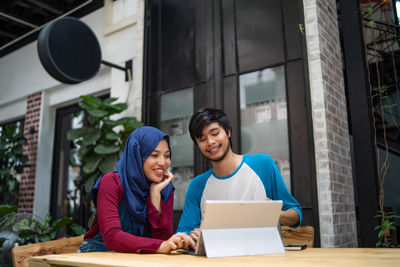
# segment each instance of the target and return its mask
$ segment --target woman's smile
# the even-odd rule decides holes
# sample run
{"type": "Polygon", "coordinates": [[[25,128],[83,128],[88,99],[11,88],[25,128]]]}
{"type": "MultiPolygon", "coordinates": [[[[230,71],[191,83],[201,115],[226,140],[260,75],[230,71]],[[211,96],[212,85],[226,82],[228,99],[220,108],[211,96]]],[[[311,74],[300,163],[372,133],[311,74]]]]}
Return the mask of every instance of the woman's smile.
{"type": "Polygon", "coordinates": [[[165,169],[161,168],[158,168],[154,169],[155,174],[158,176],[163,177],[165,172],[165,169]]]}

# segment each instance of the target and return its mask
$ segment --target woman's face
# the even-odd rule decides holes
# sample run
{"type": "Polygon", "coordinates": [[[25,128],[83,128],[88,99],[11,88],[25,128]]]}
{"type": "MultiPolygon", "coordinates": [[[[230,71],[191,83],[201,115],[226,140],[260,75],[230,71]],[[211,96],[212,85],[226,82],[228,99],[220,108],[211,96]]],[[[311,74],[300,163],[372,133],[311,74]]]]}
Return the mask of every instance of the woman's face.
{"type": "Polygon", "coordinates": [[[161,182],[166,174],[167,170],[171,163],[170,156],[170,152],[167,141],[163,138],[158,145],[148,158],[144,161],[143,166],[144,173],[147,178],[151,181],[157,183],[161,182]]]}

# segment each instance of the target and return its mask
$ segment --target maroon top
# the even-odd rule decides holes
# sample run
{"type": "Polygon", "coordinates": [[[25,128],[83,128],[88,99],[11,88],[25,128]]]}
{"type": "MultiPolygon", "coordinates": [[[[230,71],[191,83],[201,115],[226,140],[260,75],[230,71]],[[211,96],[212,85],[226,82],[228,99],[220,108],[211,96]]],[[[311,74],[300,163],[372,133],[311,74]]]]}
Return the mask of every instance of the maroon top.
{"type": "Polygon", "coordinates": [[[137,236],[122,231],[118,209],[123,197],[123,192],[121,182],[117,173],[108,173],[102,177],[98,190],[97,203],[97,213],[91,227],[84,237],[85,239],[92,239],[100,230],[105,245],[108,249],[120,252],[141,253],[154,253],[159,247],[163,241],[168,239],[173,234],[173,190],[171,194],[166,204],[161,199],[161,215],[150,201],[149,194],[146,201],[147,209],[147,219],[149,223],[149,230],[151,238],[137,236]]]}

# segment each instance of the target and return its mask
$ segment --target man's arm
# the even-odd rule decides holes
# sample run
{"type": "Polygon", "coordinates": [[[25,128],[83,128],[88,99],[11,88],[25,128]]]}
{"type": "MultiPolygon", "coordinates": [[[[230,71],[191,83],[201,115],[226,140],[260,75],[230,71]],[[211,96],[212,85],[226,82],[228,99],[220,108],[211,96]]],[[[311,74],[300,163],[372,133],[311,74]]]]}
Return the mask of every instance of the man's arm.
{"type": "Polygon", "coordinates": [[[195,229],[200,227],[201,219],[201,210],[200,206],[202,194],[204,189],[205,183],[201,177],[195,177],[190,183],[186,195],[184,207],[182,215],[176,232],[183,232],[189,235],[191,231],[195,229]]]}
{"type": "Polygon", "coordinates": [[[277,166],[271,157],[267,155],[262,155],[257,158],[253,169],[259,174],[262,181],[264,185],[266,192],[268,198],[275,200],[282,200],[283,204],[280,221],[281,224],[288,225],[294,227],[300,226],[302,219],[302,212],[301,207],[297,200],[291,195],[285,184],[277,166]]]}
{"type": "Polygon", "coordinates": [[[273,193],[273,199],[282,200],[283,204],[281,215],[279,220],[281,224],[296,227],[300,225],[302,220],[302,212],[301,207],[297,200],[291,195],[286,186],[281,176],[278,168],[273,161],[274,176],[275,180],[275,189],[273,193]]]}
{"type": "Polygon", "coordinates": [[[280,224],[285,225],[296,225],[299,221],[299,215],[297,211],[293,209],[289,209],[285,211],[281,211],[279,220],[280,224]]]}
{"type": "MultiPolygon", "coordinates": [[[[299,220],[299,213],[294,209],[288,209],[286,210],[282,210],[280,213],[279,223],[282,225],[286,225],[289,226],[298,224],[299,220]]],[[[273,200],[267,197],[266,197],[265,200],[273,200]]]]}

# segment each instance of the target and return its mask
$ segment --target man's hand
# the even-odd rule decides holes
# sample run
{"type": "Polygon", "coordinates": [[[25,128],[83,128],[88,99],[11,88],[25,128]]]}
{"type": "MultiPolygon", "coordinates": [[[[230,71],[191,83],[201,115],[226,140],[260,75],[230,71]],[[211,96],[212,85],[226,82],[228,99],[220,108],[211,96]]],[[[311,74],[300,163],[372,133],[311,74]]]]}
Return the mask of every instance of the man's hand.
{"type": "Polygon", "coordinates": [[[299,220],[299,216],[296,210],[292,209],[289,209],[285,211],[281,211],[280,216],[279,222],[283,225],[287,225],[290,226],[295,225],[297,224],[299,220]]]}
{"type": "MultiPolygon", "coordinates": [[[[298,213],[293,209],[289,209],[285,211],[281,211],[280,214],[279,223],[283,225],[296,225],[299,219],[298,213]]],[[[267,200],[271,200],[270,198],[266,197],[263,199],[267,200]]]]}
{"type": "Polygon", "coordinates": [[[190,232],[190,237],[195,243],[196,244],[193,246],[191,247],[195,250],[197,246],[197,243],[200,237],[201,232],[199,228],[195,228],[194,230],[190,232]]]}
{"type": "Polygon", "coordinates": [[[192,248],[195,244],[193,240],[187,235],[184,233],[177,233],[172,236],[167,240],[161,243],[160,247],[157,249],[156,253],[160,253],[167,254],[174,250],[182,248],[188,250],[192,245],[192,248]]]}

